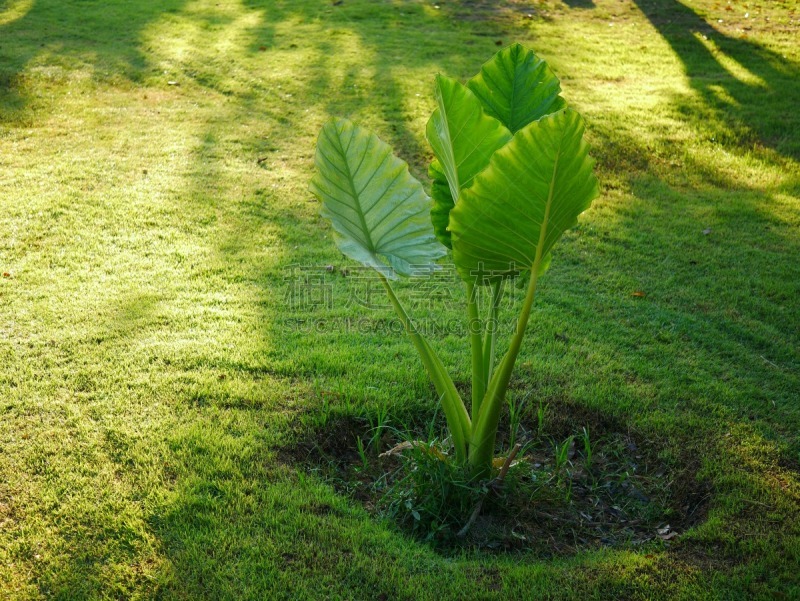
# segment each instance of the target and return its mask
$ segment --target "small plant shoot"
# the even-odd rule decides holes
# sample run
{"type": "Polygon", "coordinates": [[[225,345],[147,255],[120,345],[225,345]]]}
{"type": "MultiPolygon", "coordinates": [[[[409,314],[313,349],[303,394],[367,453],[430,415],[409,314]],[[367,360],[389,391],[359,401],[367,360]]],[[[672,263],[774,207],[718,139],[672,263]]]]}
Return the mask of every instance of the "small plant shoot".
{"type": "Polygon", "coordinates": [[[435,156],[430,166],[431,198],[389,146],[375,135],[343,118],[328,120],[319,135],[311,190],[322,203],[322,214],[331,222],[338,247],[344,255],[375,269],[440,398],[458,464],[467,466],[473,479],[491,477],[498,424],[512,373],[524,337],[540,277],[549,265],[552,247],[599,193],[584,135],[584,121],[560,96],[560,82],[541,58],[518,44],[498,52],[467,84],[439,75],[435,82],[436,107],[427,125],[426,136],[435,156]],[[465,403],[432,345],[420,334],[392,288],[391,281],[411,274],[412,267],[429,266],[432,270],[448,251],[466,290],[472,364],[471,400],[465,403]],[[499,308],[508,280],[520,280],[527,291],[505,354],[496,361],[499,308]],[[488,298],[487,311],[480,315],[478,297],[488,298]]]}

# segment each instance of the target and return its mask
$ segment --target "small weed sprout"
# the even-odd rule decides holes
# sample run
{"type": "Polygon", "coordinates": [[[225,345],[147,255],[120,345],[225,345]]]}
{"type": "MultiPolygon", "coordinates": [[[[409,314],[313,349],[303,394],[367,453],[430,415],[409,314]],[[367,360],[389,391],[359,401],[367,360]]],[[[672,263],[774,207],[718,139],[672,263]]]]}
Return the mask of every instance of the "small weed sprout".
{"type": "Polygon", "coordinates": [[[560,475],[566,468],[569,461],[570,450],[574,448],[574,436],[570,436],[561,444],[556,443],[555,448],[555,471],[560,475]]]}
{"type": "Polygon", "coordinates": [[[363,469],[367,469],[369,465],[369,462],[364,444],[361,437],[356,437],[356,444],[358,455],[361,460],[363,469]]]}
{"type": "Polygon", "coordinates": [[[537,410],[537,437],[540,441],[544,432],[546,411],[548,406],[545,404],[540,403],[537,410]]]}
{"type": "Polygon", "coordinates": [[[523,397],[521,400],[517,401],[511,396],[507,401],[509,416],[509,437],[508,448],[511,449],[516,445],[523,413],[526,399],[528,397],[523,397]]]}
{"type": "Polygon", "coordinates": [[[589,432],[587,427],[583,427],[582,434],[582,439],[584,451],[584,456],[585,466],[587,470],[591,470],[593,454],[592,451],[592,444],[590,438],[589,432]]]}
{"type": "Polygon", "coordinates": [[[389,419],[388,405],[385,402],[379,405],[376,415],[375,415],[374,419],[370,414],[369,419],[371,427],[370,429],[371,435],[368,446],[374,448],[376,454],[381,454],[381,439],[384,432],[388,427],[389,419]]]}
{"type": "Polygon", "coordinates": [[[322,410],[320,419],[323,426],[327,424],[330,418],[331,412],[331,408],[330,395],[323,393],[322,396],[322,410]]]}

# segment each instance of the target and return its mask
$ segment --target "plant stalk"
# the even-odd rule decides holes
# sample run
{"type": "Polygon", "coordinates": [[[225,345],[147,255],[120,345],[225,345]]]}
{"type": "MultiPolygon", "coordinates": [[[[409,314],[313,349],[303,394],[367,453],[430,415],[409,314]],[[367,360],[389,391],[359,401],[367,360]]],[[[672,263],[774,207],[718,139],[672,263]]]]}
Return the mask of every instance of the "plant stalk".
{"type": "MultiPolygon", "coordinates": [[[[484,373],[485,389],[487,388],[491,379],[494,368],[494,364],[498,326],[499,307],[504,291],[504,280],[500,279],[492,285],[492,301],[488,318],[485,327],[483,347],[484,373]]],[[[477,417],[473,415],[473,420],[477,417]]]]}
{"type": "Polygon", "coordinates": [[[467,447],[472,435],[472,424],[463,402],[456,388],[439,357],[428,343],[417,331],[393,290],[386,277],[381,273],[377,272],[390,300],[408,335],[418,352],[425,368],[435,387],[444,411],[453,442],[457,461],[462,464],[467,458],[467,447]]]}
{"type": "MultiPolygon", "coordinates": [[[[520,350],[536,294],[540,269],[544,258],[544,249],[550,212],[553,198],[554,172],[543,217],[526,295],[516,329],[509,347],[489,385],[479,415],[473,421],[473,429],[472,444],[469,455],[469,462],[473,471],[472,477],[478,479],[489,477],[491,471],[493,454],[500,412],[515,363],[520,350]]],[[[556,157],[556,167],[558,164],[558,157],[556,157]]]]}
{"type": "Polygon", "coordinates": [[[473,422],[477,418],[485,393],[487,382],[484,372],[484,364],[483,343],[481,335],[484,328],[479,316],[477,298],[478,290],[473,282],[467,284],[468,305],[468,325],[471,343],[472,365],[472,398],[471,413],[473,422]]]}

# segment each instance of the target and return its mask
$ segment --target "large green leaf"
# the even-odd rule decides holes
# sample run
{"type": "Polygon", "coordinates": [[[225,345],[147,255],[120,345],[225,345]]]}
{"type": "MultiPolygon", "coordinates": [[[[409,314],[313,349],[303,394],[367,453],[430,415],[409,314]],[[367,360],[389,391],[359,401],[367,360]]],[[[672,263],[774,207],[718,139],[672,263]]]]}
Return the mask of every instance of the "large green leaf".
{"type": "Polygon", "coordinates": [[[511,133],[496,119],[485,114],[480,101],[467,87],[457,81],[440,75],[436,79],[435,95],[437,106],[427,124],[426,135],[448,181],[452,199],[457,205],[461,190],[470,186],[474,177],[487,165],[492,154],[507,143],[511,138],[511,133]]]}
{"type": "Polygon", "coordinates": [[[373,134],[344,119],[331,119],[323,127],[318,140],[315,162],[317,170],[309,188],[323,203],[322,215],[331,220],[337,245],[346,256],[374,268],[388,277],[395,277],[395,272],[405,275],[410,275],[412,266],[429,264],[446,252],[433,235],[429,219],[431,204],[420,183],[410,175],[407,164],[393,155],[390,147],[373,134]]]}
{"type": "Polygon", "coordinates": [[[450,215],[454,262],[462,278],[510,276],[533,267],[537,257],[544,258],[562,234],[576,223],[578,215],[587,209],[598,193],[597,181],[592,171],[593,161],[588,155],[588,148],[583,139],[584,126],[581,118],[574,110],[566,109],[531,123],[517,133],[512,141],[493,155],[486,169],[476,176],[471,187],[462,191],[462,196],[450,215]]]}
{"type": "Polygon", "coordinates": [[[513,134],[531,122],[565,107],[566,103],[560,96],[560,82],[547,65],[545,61],[536,56],[534,52],[525,48],[519,44],[514,44],[498,53],[482,67],[480,73],[467,82],[467,86],[480,100],[487,114],[501,121],[513,134]]]}
{"type": "Polygon", "coordinates": [[[440,163],[434,158],[428,170],[428,174],[432,181],[431,188],[431,197],[433,201],[433,206],[431,210],[431,221],[433,225],[434,232],[439,241],[447,247],[452,249],[451,239],[451,235],[448,229],[449,225],[449,214],[455,204],[450,189],[448,182],[440,163]]]}

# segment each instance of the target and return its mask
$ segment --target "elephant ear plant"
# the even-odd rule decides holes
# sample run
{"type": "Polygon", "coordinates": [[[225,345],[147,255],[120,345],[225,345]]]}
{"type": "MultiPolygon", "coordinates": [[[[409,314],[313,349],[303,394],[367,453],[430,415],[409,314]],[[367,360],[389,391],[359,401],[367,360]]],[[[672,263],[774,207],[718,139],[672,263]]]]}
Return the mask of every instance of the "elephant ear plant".
{"type": "Polygon", "coordinates": [[[435,156],[430,166],[432,200],[388,145],[368,131],[344,119],[332,119],[324,125],[318,140],[311,191],[323,202],[322,214],[331,221],[338,247],[345,255],[375,270],[435,386],[445,414],[457,462],[467,465],[473,479],[490,477],[499,418],[514,365],[519,354],[540,277],[548,265],[551,248],[599,193],[584,135],[584,124],[579,114],[567,106],[560,94],[560,83],[543,60],[518,44],[496,54],[466,85],[438,75],[435,88],[436,107],[425,130],[435,156]],[[466,288],[472,363],[471,403],[469,411],[438,355],[415,327],[389,282],[423,264],[431,268],[448,251],[466,288]],[[525,278],[527,292],[508,349],[499,362],[495,361],[498,310],[507,280],[525,278]],[[486,314],[479,315],[478,290],[490,300],[486,314]]]}

